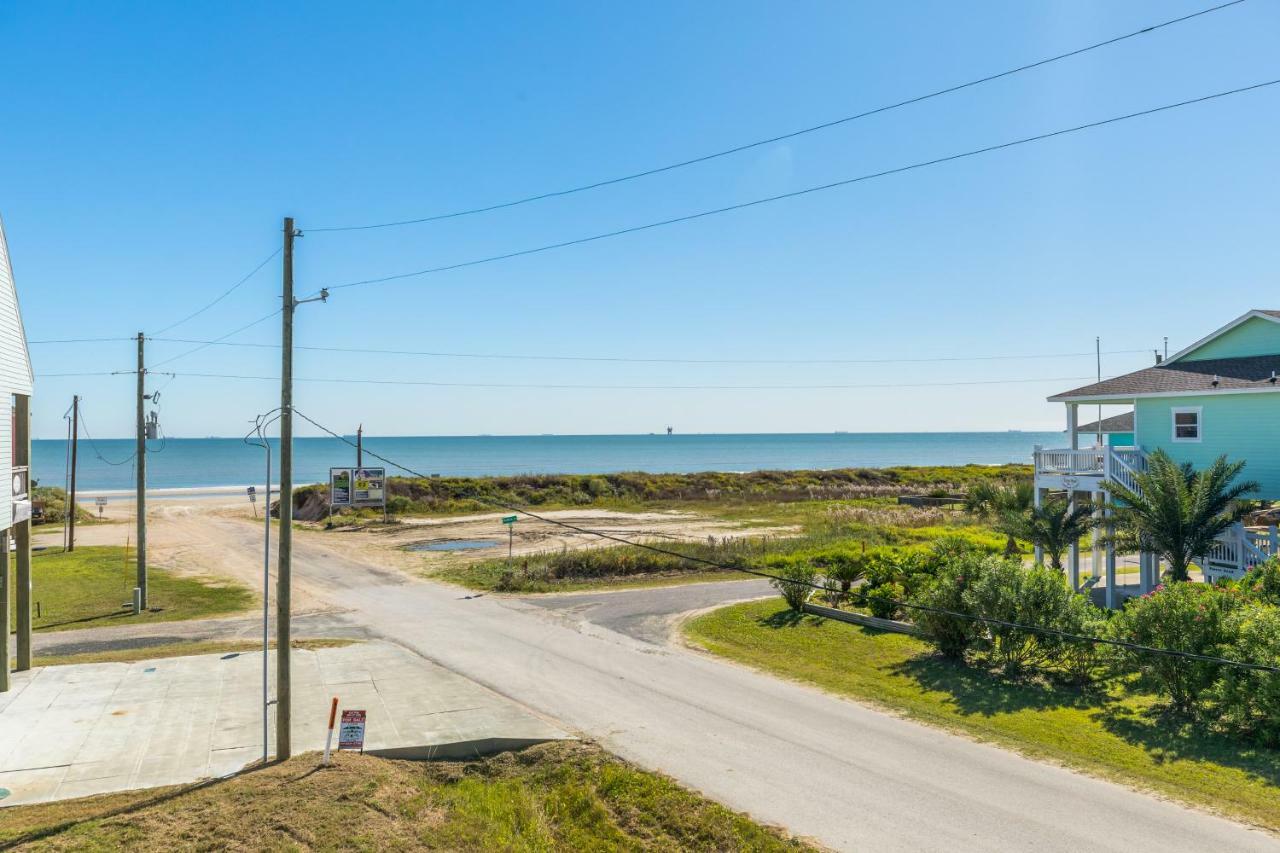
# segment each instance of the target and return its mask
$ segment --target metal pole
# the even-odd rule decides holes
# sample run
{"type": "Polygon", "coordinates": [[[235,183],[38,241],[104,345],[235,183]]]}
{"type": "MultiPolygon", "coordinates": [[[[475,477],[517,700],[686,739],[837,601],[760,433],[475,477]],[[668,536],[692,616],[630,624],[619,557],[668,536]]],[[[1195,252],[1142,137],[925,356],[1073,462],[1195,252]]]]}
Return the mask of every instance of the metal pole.
{"type": "Polygon", "coordinates": [[[277,751],[277,760],[287,760],[291,755],[290,595],[292,543],[292,378],[293,318],[296,305],[293,290],[293,246],[295,233],[294,220],[288,216],[284,220],[284,234],[282,292],[282,342],[280,433],[280,476],[278,565],[277,586],[277,751]]]}
{"type": "Polygon", "coordinates": [[[264,764],[268,761],[269,733],[269,668],[268,664],[269,648],[269,599],[270,531],[271,455],[269,444],[264,434],[260,432],[266,452],[266,472],[264,524],[263,615],[262,635],[263,651],[262,674],[262,697],[263,701],[262,720],[262,756],[264,764]]]}
{"type": "Polygon", "coordinates": [[[67,552],[73,552],[75,545],[75,532],[77,484],[78,423],[78,412],[79,396],[75,394],[73,398],[72,415],[72,435],[70,473],[70,488],[66,510],[68,519],[68,537],[67,552]]]}
{"type": "MultiPolygon", "coordinates": [[[[1103,444],[1103,438],[1102,415],[1103,408],[1100,403],[1097,410],[1097,443],[1100,448],[1103,444]]],[[[1101,369],[1100,336],[1095,338],[1095,343],[1097,370],[1097,382],[1102,382],[1101,369]]]]}
{"type": "Polygon", "coordinates": [[[137,335],[136,442],[135,450],[136,462],[136,587],[140,590],[139,602],[140,606],[144,611],[148,606],[147,573],[146,505],[146,457],[145,406],[145,335],[140,331],[137,335]]]}

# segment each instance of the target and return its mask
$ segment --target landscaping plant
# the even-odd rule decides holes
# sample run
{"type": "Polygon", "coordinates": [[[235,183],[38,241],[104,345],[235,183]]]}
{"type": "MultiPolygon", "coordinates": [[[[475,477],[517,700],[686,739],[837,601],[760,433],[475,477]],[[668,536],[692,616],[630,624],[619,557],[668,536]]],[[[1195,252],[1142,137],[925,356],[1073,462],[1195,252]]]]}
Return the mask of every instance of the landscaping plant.
{"type": "Polygon", "coordinates": [[[796,612],[803,612],[803,607],[814,590],[816,571],[809,563],[795,562],[775,569],[778,576],[771,580],[771,585],[777,589],[790,608],[796,612]]]}
{"type": "Polygon", "coordinates": [[[1016,512],[1012,511],[1002,514],[997,521],[997,528],[1008,535],[1026,542],[1041,549],[1053,569],[1059,572],[1063,570],[1062,557],[1069,547],[1094,528],[1095,524],[1092,515],[1093,509],[1087,502],[1073,506],[1065,499],[1055,498],[1047,501],[1037,508],[1033,506],[1016,512]]]}

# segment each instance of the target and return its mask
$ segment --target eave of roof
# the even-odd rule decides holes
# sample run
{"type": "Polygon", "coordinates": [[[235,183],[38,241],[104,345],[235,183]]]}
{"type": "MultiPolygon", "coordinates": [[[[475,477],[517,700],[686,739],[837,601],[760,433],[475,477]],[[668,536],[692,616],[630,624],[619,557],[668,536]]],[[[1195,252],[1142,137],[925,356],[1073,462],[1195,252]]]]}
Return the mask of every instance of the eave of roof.
{"type": "Polygon", "coordinates": [[[1116,433],[1129,433],[1134,431],[1135,425],[1134,412],[1131,411],[1102,419],[1101,423],[1097,421],[1076,427],[1078,433],[1096,433],[1100,431],[1105,434],[1116,433]]]}
{"type": "Polygon", "coordinates": [[[1049,402],[1089,402],[1113,400],[1130,400],[1143,397],[1204,395],[1224,393],[1255,393],[1280,392],[1280,383],[1272,379],[1280,372],[1280,355],[1248,357],[1165,363],[1051,396],[1049,402]]]}

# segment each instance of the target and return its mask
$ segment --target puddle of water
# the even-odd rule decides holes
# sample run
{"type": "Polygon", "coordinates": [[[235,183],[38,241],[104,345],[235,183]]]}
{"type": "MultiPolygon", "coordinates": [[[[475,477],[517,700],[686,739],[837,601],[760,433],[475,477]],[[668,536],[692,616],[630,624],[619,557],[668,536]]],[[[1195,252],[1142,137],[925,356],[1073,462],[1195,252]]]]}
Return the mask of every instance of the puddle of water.
{"type": "Polygon", "coordinates": [[[497,540],[483,539],[461,539],[457,540],[449,540],[417,543],[407,546],[407,550],[414,551],[453,551],[476,550],[494,547],[500,544],[497,540]]]}

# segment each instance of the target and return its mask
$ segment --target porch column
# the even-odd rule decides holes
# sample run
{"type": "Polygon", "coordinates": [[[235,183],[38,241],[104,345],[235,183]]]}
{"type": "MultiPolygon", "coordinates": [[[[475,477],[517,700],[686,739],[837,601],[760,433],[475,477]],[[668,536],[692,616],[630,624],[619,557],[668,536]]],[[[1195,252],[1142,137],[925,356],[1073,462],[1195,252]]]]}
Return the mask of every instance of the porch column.
{"type": "MultiPolygon", "coordinates": [[[[16,671],[30,670],[32,664],[32,563],[31,540],[32,520],[29,518],[14,525],[16,568],[16,628],[17,634],[16,671]]],[[[31,456],[30,451],[30,396],[15,394],[14,443],[15,454],[14,465],[27,467],[28,501],[32,498],[30,471],[31,456]]]]}
{"type": "MultiPolygon", "coordinates": [[[[1042,504],[1042,490],[1037,484],[1034,489],[1033,506],[1038,509],[1042,504]]],[[[1043,564],[1044,557],[1043,548],[1037,544],[1034,548],[1034,559],[1037,564],[1043,564]]]]}
{"type": "Polygon", "coordinates": [[[1153,573],[1151,565],[1152,564],[1154,555],[1145,551],[1140,552],[1139,575],[1140,582],[1139,586],[1141,594],[1145,594],[1151,591],[1153,587],[1152,578],[1153,573]]]}
{"type": "Polygon", "coordinates": [[[1091,494],[1090,499],[1094,507],[1093,514],[1095,525],[1091,531],[1091,570],[1093,578],[1100,578],[1102,569],[1101,534],[1101,525],[1103,513],[1100,493],[1095,492],[1091,494]]]}
{"type": "Polygon", "coordinates": [[[0,553],[5,557],[0,562],[3,569],[0,573],[0,649],[3,653],[0,658],[0,693],[7,692],[10,688],[10,656],[9,652],[10,616],[10,605],[11,599],[9,579],[9,530],[0,531],[0,553]]]}
{"type": "Polygon", "coordinates": [[[1108,508],[1104,510],[1107,521],[1106,527],[1108,540],[1106,547],[1106,583],[1105,602],[1108,609],[1116,609],[1118,602],[1116,587],[1116,556],[1114,540],[1115,527],[1112,510],[1108,508]]]}
{"type": "Polygon", "coordinates": [[[1078,404],[1072,403],[1066,404],[1067,413],[1067,429],[1069,441],[1069,445],[1072,450],[1079,450],[1078,419],[1078,404]]]}
{"type": "MultiPolygon", "coordinates": [[[[1069,547],[1069,567],[1071,587],[1073,591],[1078,592],[1080,587],[1080,552],[1078,540],[1073,540],[1069,547]]],[[[1073,491],[1072,496],[1069,506],[1069,511],[1074,511],[1076,505],[1075,494],[1073,491]]]]}

